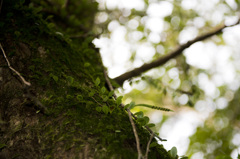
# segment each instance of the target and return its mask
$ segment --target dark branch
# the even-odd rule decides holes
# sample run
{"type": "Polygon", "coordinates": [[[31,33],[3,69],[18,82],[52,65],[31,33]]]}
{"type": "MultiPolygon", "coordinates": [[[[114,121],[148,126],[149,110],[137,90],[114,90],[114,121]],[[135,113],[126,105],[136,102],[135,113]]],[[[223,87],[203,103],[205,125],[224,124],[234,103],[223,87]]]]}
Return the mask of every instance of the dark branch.
{"type": "Polygon", "coordinates": [[[222,32],[224,28],[229,27],[236,25],[240,22],[240,18],[238,21],[238,22],[232,25],[228,26],[224,25],[214,31],[213,31],[197,37],[195,39],[191,40],[184,44],[180,46],[174,51],[154,61],[150,63],[147,63],[141,66],[123,74],[113,79],[118,83],[121,87],[124,81],[140,75],[146,71],[151,70],[149,69],[155,68],[164,64],[171,59],[176,57],[182,53],[183,51],[184,50],[189,47],[193,44],[197,42],[202,41],[214,35],[216,35],[222,32]]]}

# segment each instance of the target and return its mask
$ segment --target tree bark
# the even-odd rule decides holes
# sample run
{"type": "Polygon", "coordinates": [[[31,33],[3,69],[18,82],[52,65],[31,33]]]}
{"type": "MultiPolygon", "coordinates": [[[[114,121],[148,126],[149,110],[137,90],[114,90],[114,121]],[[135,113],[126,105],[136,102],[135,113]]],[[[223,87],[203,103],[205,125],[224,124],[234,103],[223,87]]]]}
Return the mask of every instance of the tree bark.
{"type": "MultiPolygon", "coordinates": [[[[0,159],[23,158],[29,159],[38,158],[78,158],[82,159],[93,158],[137,158],[136,142],[134,136],[126,111],[119,107],[107,90],[104,91],[105,80],[99,56],[91,42],[93,37],[85,37],[72,40],[63,32],[59,32],[56,28],[64,30],[66,26],[58,26],[54,28],[46,20],[47,14],[40,14],[38,9],[33,7],[29,8],[27,2],[23,3],[11,0],[3,2],[0,17],[0,42],[2,47],[0,57],[0,159]],[[26,84],[23,79],[31,84],[26,84]]],[[[150,148],[149,158],[156,158],[167,159],[171,158],[161,144],[150,148]]],[[[141,151],[145,152],[150,136],[148,132],[136,123],[136,127],[141,145],[141,151]]],[[[75,1],[81,4],[81,14],[92,11],[94,7],[91,1],[75,1]]],[[[80,20],[88,26],[93,22],[94,14],[90,13],[92,17],[82,16],[80,20]]],[[[86,35],[86,30],[79,30],[77,33],[86,35]]],[[[75,6],[69,2],[67,8],[75,6]]],[[[42,1],[43,4],[48,1],[42,1]]]]}

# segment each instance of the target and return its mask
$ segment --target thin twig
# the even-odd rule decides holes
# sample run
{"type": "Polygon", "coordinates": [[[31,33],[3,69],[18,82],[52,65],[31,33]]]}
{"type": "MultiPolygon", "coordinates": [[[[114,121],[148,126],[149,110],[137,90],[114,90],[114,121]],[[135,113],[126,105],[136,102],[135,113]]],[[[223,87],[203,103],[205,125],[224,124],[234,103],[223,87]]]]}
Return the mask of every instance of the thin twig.
{"type": "Polygon", "coordinates": [[[91,97],[95,102],[101,106],[103,106],[93,97],[91,97]]]}
{"type": "MultiPolygon", "coordinates": [[[[136,127],[133,121],[132,117],[133,115],[129,109],[127,109],[128,114],[130,122],[132,126],[136,142],[138,154],[138,159],[141,159],[142,158],[142,154],[140,146],[140,142],[136,128],[136,127]]],[[[113,91],[114,90],[112,85],[110,81],[109,80],[106,70],[103,68],[105,79],[110,90],[111,91],[113,91]]],[[[113,96],[115,99],[116,101],[117,97],[115,93],[114,92],[113,96]]],[[[122,105],[121,103],[121,107],[124,107],[123,103],[122,105]]]]}
{"type": "MultiPolygon", "coordinates": [[[[134,123],[132,118],[135,118],[133,119],[137,120],[137,117],[133,114],[132,113],[128,108],[127,110],[129,118],[130,121],[132,126],[135,137],[136,142],[137,146],[138,156],[139,159],[142,157],[142,153],[140,147],[140,141],[137,133],[135,124],[134,123]]],[[[144,126],[149,132],[151,135],[151,137],[149,143],[150,141],[149,145],[150,144],[153,137],[153,136],[157,137],[160,141],[166,141],[168,140],[164,139],[161,138],[151,130],[148,126],[144,126]]],[[[108,86],[111,92],[112,91],[114,90],[112,85],[108,77],[106,70],[103,67],[104,75],[105,79],[108,86]]],[[[113,96],[116,101],[117,97],[115,93],[114,92],[113,96]]],[[[149,150],[149,146],[148,144],[146,155],[147,156],[149,150]]],[[[120,106],[124,108],[125,107],[124,104],[121,103],[120,106]]],[[[144,158],[147,159],[147,157],[144,158]]]]}
{"type": "Polygon", "coordinates": [[[148,63],[145,64],[140,67],[134,69],[119,76],[113,79],[120,85],[122,85],[125,80],[130,79],[137,76],[141,75],[142,73],[151,69],[162,65],[169,61],[170,59],[174,58],[182,53],[185,49],[189,47],[193,44],[197,42],[202,41],[217,34],[222,33],[223,29],[234,26],[240,23],[240,18],[235,24],[231,25],[228,26],[224,25],[217,29],[213,31],[197,37],[195,39],[191,40],[184,44],[179,46],[177,49],[162,57],[152,62],[148,63]]]}
{"type": "MultiPolygon", "coordinates": [[[[135,124],[134,123],[132,118],[135,118],[133,119],[137,120],[137,118],[128,108],[127,110],[129,118],[130,121],[132,126],[135,137],[136,142],[137,146],[138,155],[138,159],[141,159],[142,157],[142,153],[140,147],[140,141],[137,133],[135,124]]],[[[106,69],[103,67],[103,71],[105,79],[105,80],[110,91],[114,91],[114,89],[109,79],[106,69]]],[[[151,135],[150,140],[151,138],[151,141],[154,136],[160,140],[161,141],[166,141],[168,140],[164,139],[161,138],[151,130],[148,126],[144,126],[148,131],[151,135]]],[[[113,93],[113,96],[116,101],[117,97],[115,93],[113,93]]],[[[123,109],[125,106],[125,105],[121,103],[120,105],[123,109]]],[[[147,148],[147,152],[149,151],[149,145],[147,148]]],[[[99,53],[100,59],[102,59],[100,55],[99,53]]],[[[149,144],[152,142],[150,141],[149,141],[150,143],[149,144]]],[[[147,159],[146,156],[145,159],[147,159]]],[[[103,66],[103,62],[102,65],[103,66]]],[[[147,155],[147,153],[145,154],[147,155]]]]}
{"type": "Polygon", "coordinates": [[[128,108],[127,110],[130,122],[132,126],[135,138],[137,146],[138,155],[138,159],[141,159],[142,158],[142,154],[140,146],[140,142],[136,128],[135,124],[134,123],[132,117],[131,112],[128,108]]]}
{"type": "Polygon", "coordinates": [[[11,68],[10,62],[9,62],[4,50],[0,42],[0,46],[5,59],[8,65],[9,69],[13,71],[13,72],[17,74],[24,84],[28,86],[31,86],[31,83],[26,81],[24,78],[25,77],[20,76],[22,75],[12,67],[11,68]]]}
{"type": "Polygon", "coordinates": [[[144,158],[147,159],[148,159],[148,156],[150,145],[154,136],[154,134],[152,133],[148,143],[147,145],[146,152],[144,158]]]}
{"type": "Polygon", "coordinates": [[[23,83],[25,87],[24,88],[26,92],[26,94],[24,96],[31,100],[32,100],[32,101],[37,107],[38,108],[45,114],[48,113],[48,109],[39,101],[37,97],[36,97],[30,93],[29,89],[31,85],[31,83],[26,81],[24,78],[25,77],[20,76],[22,75],[12,67],[11,66],[11,65],[2,46],[0,42],[0,47],[2,51],[4,57],[7,63],[9,69],[13,71],[15,73],[16,73],[23,83]]]}
{"type": "MultiPolygon", "coordinates": [[[[104,73],[105,79],[110,90],[111,91],[113,91],[114,90],[112,85],[110,81],[109,80],[106,70],[103,68],[104,69],[104,73]]],[[[144,126],[149,132],[151,134],[155,134],[153,135],[161,141],[166,141],[168,140],[164,139],[161,138],[151,130],[148,126],[144,126]]],[[[137,120],[137,117],[133,114],[131,112],[131,116],[136,120],[137,120]]],[[[115,93],[114,92],[113,96],[116,101],[117,97],[115,93]]],[[[120,106],[124,108],[125,107],[124,104],[121,103],[120,106]]]]}
{"type": "Polygon", "coordinates": [[[149,134],[155,134],[153,135],[161,141],[167,141],[167,140],[160,137],[155,133],[147,126],[143,126],[151,133],[149,134]]]}
{"type": "MultiPolygon", "coordinates": [[[[104,76],[108,86],[110,90],[110,91],[114,91],[113,87],[108,77],[107,72],[105,69],[106,68],[103,68],[104,76]]],[[[114,92],[113,96],[116,100],[117,98],[117,97],[114,92]]]]}

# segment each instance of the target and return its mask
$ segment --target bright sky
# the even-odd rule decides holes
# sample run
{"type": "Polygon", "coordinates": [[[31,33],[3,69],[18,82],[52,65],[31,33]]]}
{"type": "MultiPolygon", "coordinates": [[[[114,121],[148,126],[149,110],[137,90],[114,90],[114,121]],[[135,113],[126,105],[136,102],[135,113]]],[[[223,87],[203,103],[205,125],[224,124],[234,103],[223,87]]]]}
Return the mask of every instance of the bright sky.
{"type": "MultiPolygon", "coordinates": [[[[198,101],[195,106],[196,111],[187,111],[183,110],[179,112],[167,121],[164,124],[159,132],[161,137],[169,140],[163,143],[164,147],[169,150],[175,145],[178,151],[178,155],[185,155],[189,141],[188,137],[195,133],[195,127],[202,124],[209,114],[217,108],[222,109],[226,107],[231,97],[226,98],[222,97],[218,99],[215,104],[211,100],[219,97],[219,91],[217,87],[227,83],[231,91],[235,91],[239,86],[239,75],[235,72],[240,70],[240,65],[238,61],[240,58],[239,52],[240,48],[239,42],[240,40],[240,26],[236,26],[224,30],[223,37],[226,45],[216,45],[211,41],[199,42],[193,45],[184,51],[184,56],[186,56],[187,63],[198,68],[204,69],[213,73],[213,77],[211,79],[204,73],[199,74],[198,79],[200,87],[204,90],[209,99],[207,100],[198,101]],[[233,57],[239,59],[234,61],[233,57]]],[[[164,47],[158,46],[156,50],[151,43],[158,43],[162,40],[159,34],[167,28],[164,23],[163,18],[171,14],[173,7],[171,0],[165,1],[149,0],[150,4],[147,10],[147,16],[143,18],[139,17],[127,22],[127,27],[131,29],[131,33],[127,34],[127,29],[117,21],[113,21],[108,25],[108,29],[111,33],[109,38],[103,37],[94,40],[94,44],[102,50],[100,50],[104,64],[108,68],[110,77],[113,78],[125,72],[130,70],[134,67],[138,67],[147,62],[150,62],[156,52],[161,53],[164,47]],[[139,26],[139,22],[145,25],[151,32],[148,38],[148,42],[142,43],[136,42],[143,37],[143,33],[135,30],[139,26]],[[132,65],[129,61],[133,50],[136,50],[136,59],[132,65]],[[128,40],[126,42],[126,35],[128,40]]],[[[188,27],[180,33],[179,40],[180,44],[184,43],[192,39],[198,35],[198,28],[202,27],[205,23],[205,19],[213,20],[215,26],[224,20],[228,25],[232,24],[236,21],[237,17],[224,17],[224,14],[229,11],[223,6],[216,6],[219,0],[182,0],[181,6],[185,9],[194,9],[198,11],[201,17],[196,18],[193,23],[195,27],[188,27]]],[[[100,4],[100,9],[106,8],[110,9],[120,8],[142,10],[146,7],[143,0],[97,0],[100,4]]],[[[178,79],[178,70],[174,69],[168,73],[173,78],[178,79]]],[[[98,21],[105,21],[108,16],[104,13],[98,15],[98,21]]],[[[235,0],[227,0],[228,5],[234,9],[236,6],[235,0]]],[[[123,87],[126,93],[132,90],[129,84],[125,83],[123,87]]],[[[203,159],[203,154],[201,152],[194,154],[194,159],[203,159]]],[[[188,100],[183,94],[178,100],[184,104],[188,100]]],[[[156,114],[153,113],[151,120],[157,122],[162,119],[157,118],[156,114]]],[[[236,159],[237,151],[234,151],[231,156],[236,159]]],[[[155,71],[149,71],[148,74],[155,74],[155,71]]],[[[240,138],[236,134],[235,138],[240,138]]],[[[128,14],[126,10],[126,16],[128,14]]],[[[176,19],[176,22],[180,20],[176,19]]]]}

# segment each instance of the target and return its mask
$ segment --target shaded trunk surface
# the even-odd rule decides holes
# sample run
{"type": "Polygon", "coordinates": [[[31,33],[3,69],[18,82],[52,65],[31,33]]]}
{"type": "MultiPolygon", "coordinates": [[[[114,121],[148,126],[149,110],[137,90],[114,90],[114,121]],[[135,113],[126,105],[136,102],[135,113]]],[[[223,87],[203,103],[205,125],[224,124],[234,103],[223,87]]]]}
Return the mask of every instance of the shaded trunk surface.
{"type": "MultiPolygon", "coordinates": [[[[25,158],[29,159],[38,158],[64,158],[68,159],[73,158],[137,158],[136,144],[131,125],[126,112],[122,109],[116,106],[116,103],[110,95],[108,91],[103,91],[105,83],[102,67],[98,51],[94,47],[91,42],[94,37],[87,36],[74,40],[69,39],[68,36],[54,30],[42,15],[38,13],[34,8],[29,8],[26,4],[16,3],[13,1],[4,1],[0,16],[0,41],[8,59],[12,67],[18,71],[27,81],[31,83],[31,87],[25,86],[18,75],[9,69],[6,60],[1,51],[0,60],[0,158],[6,159],[17,158],[25,158]],[[103,110],[104,105],[108,107],[108,112],[103,110]]],[[[151,148],[149,158],[157,158],[166,159],[170,157],[164,148],[160,145],[151,148]]],[[[137,125],[138,132],[140,137],[142,151],[144,152],[150,136],[146,130],[137,125]]],[[[86,35],[83,29],[81,34],[86,35]]]]}

